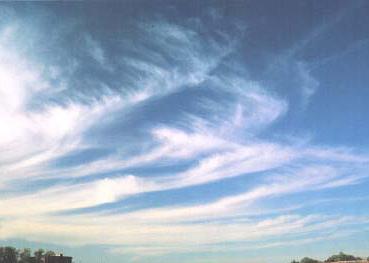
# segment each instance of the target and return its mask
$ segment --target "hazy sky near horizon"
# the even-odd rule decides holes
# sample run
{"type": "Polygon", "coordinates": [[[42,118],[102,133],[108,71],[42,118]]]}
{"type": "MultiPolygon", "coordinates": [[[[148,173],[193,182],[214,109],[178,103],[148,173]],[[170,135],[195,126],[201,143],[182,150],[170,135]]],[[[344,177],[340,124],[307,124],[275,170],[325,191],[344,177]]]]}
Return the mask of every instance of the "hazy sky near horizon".
{"type": "Polygon", "coordinates": [[[302,256],[325,257],[340,250],[369,257],[369,138],[369,1],[157,1],[13,3],[0,3],[0,245],[9,244],[21,247],[45,247],[73,255],[77,262],[180,262],[286,262],[302,256]]]}

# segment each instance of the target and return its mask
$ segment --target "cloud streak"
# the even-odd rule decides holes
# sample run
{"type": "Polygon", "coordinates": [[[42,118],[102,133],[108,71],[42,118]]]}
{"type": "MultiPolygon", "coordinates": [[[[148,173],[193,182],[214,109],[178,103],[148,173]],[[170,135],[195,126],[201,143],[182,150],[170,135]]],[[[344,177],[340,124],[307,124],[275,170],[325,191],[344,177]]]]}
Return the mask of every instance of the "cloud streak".
{"type": "MultiPolygon", "coordinates": [[[[296,208],[274,203],[268,213],[267,203],[288,197],[298,200],[299,196],[339,190],[367,183],[366,167],[369,161],[368,152],[345,146],[324,145],[305,138],[299,138],[294,142],[279,139],[277,126],[288,118],[293,101],[268,86],[268,81],[257,81],[249,76],[246,64],[237,69],[240,43],[245,40],[220,31],[204,31],[208,25],[200,20],[178,23],[160,18],[147,22],[135,22],[127,35],[117,34],[117,41],[84,29],[83,21],[58,27],[48,47],[31,47],[20,40],[19,24],[30,30],[33,43],[38,43],[43,35],[15,14],[0,29],[0,117],[2,124],[0,131],[0,239],[16,238],[34,241],[53,240],[65,245],[106,245],[114,252],[135,255],[154,256],[175,253],[215,253],[286,246],[341,238],[333,232],[339,227],[366,226],[369,218],[363,216],[316,213],[298,213],[300,206],[296,208]],[[65,43],[61,40],[74,31],[82,33],[78,39],[65,43]],[[55,57],[32,56],[32,51],[42,54],[48,48],[53,50],[55,57]],[[199,191],[209,192],[203,199],[193,198],[199,191]]],[[[307,62],[295,63],[287,59],[286,63],[293,66],[304,97],[308,100],[319,87],[319,81],[311,76],[307,62]]],[[[299,42],[286,56],[292,57],[313,39],[334,25],[329,23],[299,42]]],[[[318,205],[320,197],[313,197],[318,205]]]]}

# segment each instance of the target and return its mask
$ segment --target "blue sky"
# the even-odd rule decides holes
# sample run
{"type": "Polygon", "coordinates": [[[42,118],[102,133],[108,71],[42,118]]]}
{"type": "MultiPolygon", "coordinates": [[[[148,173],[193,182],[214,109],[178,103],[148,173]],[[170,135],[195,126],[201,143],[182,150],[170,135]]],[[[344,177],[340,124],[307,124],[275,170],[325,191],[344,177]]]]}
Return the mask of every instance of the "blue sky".
{"type": "Polygon", "coordinates": [[[112,3],[85,2],[51,3],[1,3],[0,8],[0,215],[0,245],[10,244],[18,247],[47,248],[73,255],[77,262],[233,262],[288,262],[294,258],[309,256],[323,259],[339,250],[368,257],[369,238],[368,174],[369,154],[368,84],[369,80],[369,2],[363,1],[124,1],[112,3]]]}

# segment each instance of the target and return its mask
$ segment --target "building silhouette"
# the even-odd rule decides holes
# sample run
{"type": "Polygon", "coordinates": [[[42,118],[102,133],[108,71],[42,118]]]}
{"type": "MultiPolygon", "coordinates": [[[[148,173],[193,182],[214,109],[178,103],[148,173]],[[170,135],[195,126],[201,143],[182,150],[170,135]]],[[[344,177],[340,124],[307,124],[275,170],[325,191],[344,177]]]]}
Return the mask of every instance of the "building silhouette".
{"type": "Polygon", "coordinates": [[[60,254],[59,256],[54,255],[56,256],[49,255],[45,256],[45,263],[72,263],[72,257],[64,256],[62,255],[64,254],[60,254]]]}

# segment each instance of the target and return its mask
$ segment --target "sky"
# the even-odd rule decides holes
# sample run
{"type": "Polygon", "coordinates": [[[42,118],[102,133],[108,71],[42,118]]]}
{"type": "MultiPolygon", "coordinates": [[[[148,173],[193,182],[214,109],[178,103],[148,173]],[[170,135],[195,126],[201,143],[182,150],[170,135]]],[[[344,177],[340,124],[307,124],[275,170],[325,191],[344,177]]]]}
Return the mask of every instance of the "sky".
{"type": "Polygon", "coordinates": [[[0,245],[49,249],[73,256],[76,263],[132,262],[239,263],[287,262],[307,256],[323,259],[339,251],[369,257],[369,116],[369,1],[264,1],[126,1],[115,2],[11,2],[0,5],[0,245]]]}

